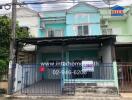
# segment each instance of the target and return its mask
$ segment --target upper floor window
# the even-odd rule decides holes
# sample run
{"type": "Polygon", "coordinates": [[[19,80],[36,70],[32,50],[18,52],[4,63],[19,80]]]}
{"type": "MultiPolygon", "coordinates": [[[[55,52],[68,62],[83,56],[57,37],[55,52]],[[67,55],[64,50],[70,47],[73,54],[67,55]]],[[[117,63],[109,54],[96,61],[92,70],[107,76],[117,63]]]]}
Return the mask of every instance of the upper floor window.
{"type": "Polygon", "coordinates": [[[80,36],[85,36],[89,34],[89,30],[88,25],[79,25],[81,26],[77,26],[78,34],[80,36]]]}
{"type": "Polygon", "coordinates": [[[47,37],[62,37],[63,35],[63,30],[61,29],[49,29],[47,32],[47,37]]]}

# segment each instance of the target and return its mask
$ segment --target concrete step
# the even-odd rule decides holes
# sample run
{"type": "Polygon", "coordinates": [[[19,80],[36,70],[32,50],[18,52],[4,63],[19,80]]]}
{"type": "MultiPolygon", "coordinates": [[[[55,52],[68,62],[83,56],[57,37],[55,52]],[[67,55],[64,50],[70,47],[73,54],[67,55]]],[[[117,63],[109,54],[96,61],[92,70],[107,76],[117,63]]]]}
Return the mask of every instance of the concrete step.
{"type": "Polygon", "coordinates": [[[77,95],[78,94],[83,93],[83,94],[92,93],[103,94],[116,95],[118,94],[118,92],[116,88],[112,87],[97,87],[95,86],[91,87],[93,86],[87,87],[89,86],[86,86],[82,87],[76,87],[75,91],[77,95]]]}

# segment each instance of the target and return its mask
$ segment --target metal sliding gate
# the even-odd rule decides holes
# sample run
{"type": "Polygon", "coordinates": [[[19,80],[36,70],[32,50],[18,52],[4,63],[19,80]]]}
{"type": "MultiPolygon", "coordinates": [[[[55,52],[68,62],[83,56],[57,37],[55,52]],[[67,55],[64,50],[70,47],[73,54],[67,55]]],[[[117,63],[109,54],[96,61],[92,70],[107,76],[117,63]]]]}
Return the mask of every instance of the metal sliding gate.
{"type": "Polygon", "coordinates": [[[118,77],[119,81],[118,79],[119,83],[119,86],[120,92],[132,92],[132,64],[128,63],[119,63],[118,66],[118,77]]]}
{"type": "MultiPolygon", "coordinates": [[[[72,95],[70,94],[74,95],[75,91],[73,90],[75,90],[75,86],[73,80],[70,80],[71,76],[71,74],[65,74],[66,72],[66,70],[62,71],[62,67],[60,66],[47,66],[35,65],[31,65],[27,64],[29,65],[22,65],[22,79],[21,92],[22,94],[33,95],[72,95]],[[67,83],[64,83],[64,78],[66,78],[67,76],[67,83]]],[[[64,69],[66,69],[65,67],[64,69]]]]}
{"type": "Polygon", "coordinates": [[[58,72],[58,74],[54,73],[55,70],[59,70],[58,71],[62,68],[58,67],[48,66],[32,65],[23,65],[22,68],[22,87],[21,92],[22,94],[35,95],[60,95],[61,93],[61,76],[58,72]]]}

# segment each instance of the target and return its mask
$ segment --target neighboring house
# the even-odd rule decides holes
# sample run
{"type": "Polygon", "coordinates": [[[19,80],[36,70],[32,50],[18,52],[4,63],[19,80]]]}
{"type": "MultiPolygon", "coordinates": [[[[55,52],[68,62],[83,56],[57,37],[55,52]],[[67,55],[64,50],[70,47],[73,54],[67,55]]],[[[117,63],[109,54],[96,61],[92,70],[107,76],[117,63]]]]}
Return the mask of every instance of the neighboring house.
{"type": "MultiPolygon", "coordinates": [[[[114,49],[115,35],[102,35],[100,23],[100,14],[98,9],[86,3],[82,2],[78,4],[67,10],[59,11],[48,11],[40,13],[41,18],[40,23],[42,28],[39,31],[38,38],[30,38],[17,40],[18,45],[25,44],[32,44],[38,46],[35,52],[36,58],[35,65],[29,61],[25,63],[21,63],[21,68],[17,68],[17,72],[22,70],[21,74],[15,76],[18,81],[19,79],[19,83],[16,81],[15,84],[15,91],[21,89],[22,93],[31,94],[58,94],[62,94],[66,92],[74,91],[81,86],[86,86],[87,88],[92,85],[98,87],[112,87],[115,92],[118,88],[116,66],[114,53],[113,49],[114,49]],[[77,63],[74,65],[66,65],[68,62],[73,63],[77,63]],[[47,63],[52,63],[52,65],[45,65],[45,61],[47,63]],[[37,90],[42,87],[42,91],[37,90]],[[25,87],[32,87],[32,89],[27,88],[25,87]],[[62,65],[61,62],[66,62],[62,65]],[[58,74],[53,72],[58,72],[58,74]],[[79,70],[79,74],[77,74],[79,70]],[[79,63],[79,65],[76,64],[79,63]]],[[[31,56],[26,58],[31,59],[31,56]]],[[[19,61],[15,62],[18,63],[19,61]]]]}
{"type": "MultiPolygon", "coordinates": [[[[21,27],[23,29],[28,31],[29,33],[29,37],[36,38],[39,36],[39,30],[41,29],[40,24],[40,17],[38,13],[38,12],[35,11],[29,8],[25,7],[17,7],[16,19],[18,23],[19,27],[21,27]]],[[[34,55],[34,53],[26,54],[25,54],[22,52],[20,53],[18,53],[17,59],[19,59],[19,62],[27,62],[27,59],[21,59],[24,58],[27,56],[29,56],[33,57],[34,55]]],[[[26,51],[24,52],[33,51],[33,53],[36,47],[32,45],[25,45],[22,51],[26,51]]],[[[9,12],[7,16],[11,18],[11,16],[12,18],[11,13],[10,14],[9,12]]]]}
{"type": "Polygon", "coordinates": [[[121,16],[111,16],[111,10],[109,9],[104,8],[100,10],[102,18],[100,19],[102,19],[101,24],[102,28],[102,32],[105,36],[106,34],[109,35],[116,35],[116,55],[117,59],[116,57],[117,62],[132,62],[132,55],[131,50],[132,50],[131,46],[132,42],[132,27],[131,29],[132,18],[131,13],[132,15],[132,9],[131,7],[127,7],[123,9],[124,14],[121,16]],[[123,47],[125,46],[126,48],[123,47]]]}
{"type": "Polygon", "coordinates": [[[110,9],[106,8],[104,8],[100,9],[101,19],[102,34],[106,35],[116,35],[115,51],[116,59],[116,60],[118,64],[119,83],[121,89],[119,90],[124,91],[131,91],[132,89],[130,85],[132,81],[131,76],[132,78],[132,68],[131,64],[132,60],[132,28],[131,29],[132,23],[132,6],[128,7],[124,7],[116,6],[110,9]],[[111,13],[123,13],[121,14],[113,14],[111,13]]]}
{"type": "MultiPolygon", "coordinates": [[[[20,27],[26,29],[29,33],[30,37],[38,37],[39,33],[40,28],[41,30],[40,23],[40,17],[38,13],[38,12],[35,11],[29,8],[25,7],[17,7],[17,12],[16,19],[20,27]]],[[[11,9],[9,10],[5,10],[4,7],[1,9],[0,10],[0,16],[6,15],[7,16],[11,18],[12,17],[11,14],[11,9]]]]}
{"type": "MultiPolygon", "coordinates": [[[[40,28],[40,17],[38,13],[38,12],[35,11],[27,7],[21,6],[17,6],[17,14],[16,19],[18,22],[19,26],[23,28],[28,30],[29,31],[29,35],[32,37],[38,37],[39,33],[38,35],[40,28]]],[[[6,15],[11,18],[11,13],[12,7],[8,6],[0,6],[0,16],[6,15]]]]}
{"type": "Polygon", "coordinates": [[[19,7],[21,8],[17,8],[17,19],[19,26],[25,28],[29,31],[29,35],[32,37],[38,37],[38,35],[40,27],[40,19],[39,14],[35,11],[34,11],[29,8],[23,7],[19,7]]]}

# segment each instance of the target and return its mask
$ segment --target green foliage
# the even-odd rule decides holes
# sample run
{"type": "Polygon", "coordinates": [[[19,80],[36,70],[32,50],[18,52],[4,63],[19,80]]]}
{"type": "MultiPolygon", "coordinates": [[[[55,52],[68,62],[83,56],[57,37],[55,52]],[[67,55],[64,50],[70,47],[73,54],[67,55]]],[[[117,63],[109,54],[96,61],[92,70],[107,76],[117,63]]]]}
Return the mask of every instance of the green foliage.
{"type": "Polygon", "coordinates": [[[0,60],[0,70],[2,70],[2,68],[3,68],[7,65],[5,61],[4,60],[0,60]]]}
{"type": "Polygon", "coordinates": [[[16,29],[17,37],[18,38],[25,38],[29,37],[29,33],[28,33],[27,29],[23,28],[17,26],[17,31],[16,29]]]}
{"type": "MultiPolygon", "coordinates": [[[[5,67],[3,66],[8,66],[9,56],[10,41],[11,29],[11,19],[5,16],[0,16],[0,66],[5,67]]],[[[30,36],[29,35],[28,31],[23,29],[22,28],[18,26],[18,23],[16,26],[16,34],[17,38],[22,38],[30,36]]]]}

